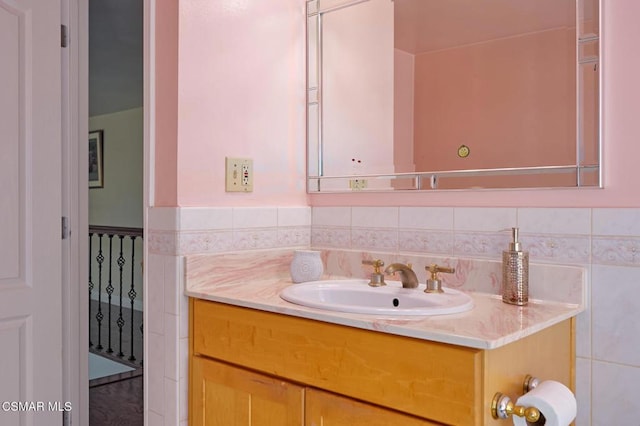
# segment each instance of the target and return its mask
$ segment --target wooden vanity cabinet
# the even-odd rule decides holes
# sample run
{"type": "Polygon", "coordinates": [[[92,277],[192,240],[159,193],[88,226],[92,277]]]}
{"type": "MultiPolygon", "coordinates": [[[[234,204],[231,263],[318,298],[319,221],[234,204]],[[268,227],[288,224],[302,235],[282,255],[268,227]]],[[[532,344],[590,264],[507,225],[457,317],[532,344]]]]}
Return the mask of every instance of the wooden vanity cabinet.
{"type": "Polygon", "coordinates": [[[191,425],[251,425],[366,426],[467,425],[506,425],[505,421],[492,419],[490,412],[491,399],[498,391],[514,397],[522,395],[522,382],[526,374],[573,385],[573,322],[567,320],[499,348],[485,350],[428,341],[245,308],[192,298],[190,305],[190,389],[189,400],[191,425]]]}
{"type": "Polygon", "coordinates": [[[226,426],[241,425],[266,426],[270,425],[295,426],[303,425],[304,387],[272,377],[199,356],[194,356],[191,360],[191,376],[192,384],[190,425],[226,426]]]}
{"type": "Polygon", "coordinates": [[[414,426],[437,425],[428,421],[316,389],[309,388],[276,378],[196,355],[192,360],[192,379],[193,383],[192,396],[191,425],[226,426],[241,425],[264,426],[299,426],[303,425],[316,426],[414,426]]]}
{"type": "Polygon", "coordinates": [[[437,426],[442,424],[436,423],[363,402],[308,387],[305,392],[305,420],[304,425],[309,426],[427,426],[431,425],[437,426]]]}

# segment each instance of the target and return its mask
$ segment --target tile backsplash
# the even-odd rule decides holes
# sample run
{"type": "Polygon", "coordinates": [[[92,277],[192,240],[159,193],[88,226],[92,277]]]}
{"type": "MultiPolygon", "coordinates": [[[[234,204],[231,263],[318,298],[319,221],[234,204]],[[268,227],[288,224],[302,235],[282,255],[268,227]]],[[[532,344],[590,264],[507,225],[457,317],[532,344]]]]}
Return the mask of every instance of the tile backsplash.
{"type": "MultiPolygon", "coordinates": [[[[149,301],[181,299],[179,313],[150,305],[150,310],[164,316],[164,328],[160,326],[149,340],[156,341],[163,336],[165,349],[178,346],[182,365],[178,374],[172,366],[165,365],[163,395],[150,391],[150,405],[160,410],[163,399],[165,411],[178,413],[176,421],[185,422],[186,397],[179,399],[181,406],[171,411],[166,404],[173,394],[186,395],[186,345],[185,326],[187,315],[183,277],[176,273],[185,255],[234,252],[246,250],[309,247],[330,251],[347,250],[390,257],[433,257],[437,259],[468,259],[497,264],[510,239],[510,227],[519,226],[523,248],[529,251],[531,264],[575,265],[586,271],[587,292],[586,309],[577,319],[576,366],[577,426],[613,424],[638,424],[634,413],[640,411],[640,402],[634,396],[640,372],[640,218],[640,209],[592,208],[502,208],[416,207],[346,207],[181,208],[155,208],[150,210],[148,243],[150,253],[149,268],[164,267],[164,281],[156,291],[149,282],[149,301]]],[[[553,291],[554,278],[544,277],[549,291],[553,291]]]]}
{"type": "Polygon", "coordinates": [[[310,243],[310,207],[277,207],[271,208],[257,207],[255,208],[154,208],[149,211],[149,248],[154,253],[168,255],[182,255],[262,249],[271,249],[283,247],[308,247],[310,243]]]}
{"type": "Polygon", "coordinates": [[[516,226],[520,228],[521,241],[529,252],[533,261],[567,264],[588,265],[592,263],[632,266],[640,266],[640,225],[635,225],[635,221],[640,222],[637,209],[600,209],[578,208],[574,209],[530,208],[456,208],[404,207],[315,207],[313,211],[311,235],[312,246],[414,252],[466,257],[499,258],[510,240],[510,228],[516,226]]]}
{"type": "Polygon", "coordinates": [[[575,425],[638,424],[632,412],[640,410],[640,401],[634,398],[634,382],[640,375],[640,256],[640,209],[590,208],[476,208],[422,207],[384,207],[382,219],[376,207],[314,207],[312,214],[311,245],[317,248],[344,248],[399,253],[420,253],[457,258],[473,258],[499,261],[502,252],[508,245],[511,227],[518,226],[524,249],[530,251],[530,262],[582,266],[587,269],[587,310],[577,317],[576,368],[576,393],[578,400],[578,416],[575,425]],[[610,395],[616,395],[617,402],[609,404],[610,395]],[[608,373],[616,379],[604,380],[608,373]]]}

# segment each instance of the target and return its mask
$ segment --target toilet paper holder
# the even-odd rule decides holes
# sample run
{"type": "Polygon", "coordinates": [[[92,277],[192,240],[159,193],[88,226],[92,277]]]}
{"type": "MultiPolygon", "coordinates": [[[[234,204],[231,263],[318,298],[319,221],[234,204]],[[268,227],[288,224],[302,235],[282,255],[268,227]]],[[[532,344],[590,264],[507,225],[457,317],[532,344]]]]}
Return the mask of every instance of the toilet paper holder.
{"type": "MultiPolygon", "coordinates": [[[[492,401],[491,408],[492,417],[495,419],[507,419],[509,416],[514,415],[525,418],[528,422],[535,423],[540,419],[541,413],[536,407],[527,407],[515,405],[513,401],[511,401],[510,397],[500,392],[496,392],[492,401]]],[[[533,390],[539,383],[538,379],[530,375],[526,375],[523,384],[523,394],[533,390]]]]}

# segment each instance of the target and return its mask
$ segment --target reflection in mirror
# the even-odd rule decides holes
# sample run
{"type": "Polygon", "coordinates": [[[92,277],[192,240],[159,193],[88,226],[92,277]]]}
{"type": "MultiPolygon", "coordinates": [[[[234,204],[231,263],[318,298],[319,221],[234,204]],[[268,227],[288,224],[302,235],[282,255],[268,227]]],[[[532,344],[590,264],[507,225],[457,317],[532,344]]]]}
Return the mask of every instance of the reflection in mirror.
{"type": "Polygon", "coordinates": [[[599,0],[355,0],[316,0],[308,2],[308,160],[309,191],[398,190],[470,188],[599,186],[600,182],[599,0]]]}

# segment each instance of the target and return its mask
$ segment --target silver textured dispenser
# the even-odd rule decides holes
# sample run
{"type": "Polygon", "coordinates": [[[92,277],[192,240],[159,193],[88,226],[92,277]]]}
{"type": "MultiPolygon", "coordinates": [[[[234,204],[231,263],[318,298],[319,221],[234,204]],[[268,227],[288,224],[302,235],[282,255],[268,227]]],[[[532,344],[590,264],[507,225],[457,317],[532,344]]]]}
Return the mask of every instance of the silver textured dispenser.
{"type": "Polygon", "coordinates": [[[502,264],[503,270],[502,293],[502,300],[506,303],[522,306],[528,304],[528,286],[529,264],[529,256],[528,252],[522,250],[521,244],[518,239],[519,228],[512,228],[512,241],[509,246],[509,250],[503,251],[503,259],[502,264]]]}

